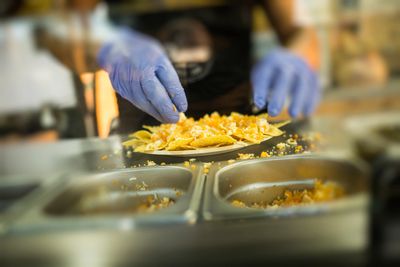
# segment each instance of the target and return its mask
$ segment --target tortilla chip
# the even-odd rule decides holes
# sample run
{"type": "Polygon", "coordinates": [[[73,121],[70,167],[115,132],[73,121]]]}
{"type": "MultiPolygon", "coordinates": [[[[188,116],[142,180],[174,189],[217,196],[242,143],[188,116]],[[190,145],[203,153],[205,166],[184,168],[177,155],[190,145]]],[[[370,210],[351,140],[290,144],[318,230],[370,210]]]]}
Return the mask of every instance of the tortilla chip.
{"type": "Polygon", "coordinates": [[[137,139],[131,139],[129,140],[128,140],[122,143],[123,146],[127,147],[131,147],[135,148],[146,143],[141,140],[137,139]]]}
{"type": "Polygon", "coordinates": [[[280,128],[290,123],[291,121],[289,120],[285,120],[287,121],[283,121],[278,123],[273,123],[272,125],[277,128],[280,128]]]}
{"type": "Polygon", "coordinates": [[[263,132],[263,134],[271,136],[279,136],[283,134],[284,132],[279,129],[276,127],[272,125],[270,125],[270,126],[267,130],[263,132]]]}
{"type": "Polygon", "coordinates": [[[151,133],[149,131],[145,130],[140,130],[136,132],[134,132],[134,133],[130,135],[130,137],[134,137],[140,140],[150,140],[151,138],[151,133]]]}
{"type": "Polygon", "coordinates": [[[129,136],[133,139],[126,141],[122,145],[135,148],[135,151],[140,152],[163,150],[168,150],[170,151],[195,149],[209,147],[217,147],[234,144],[258,144],[274,136],[278,136],[284,133],[278,129],[291,121],[286,121],[275,124],[270,124],[267,120],[269,114],[251,115],[244,115],[233,111],[229,116],[213,112],[212,114],[204,116],[198,120],[191,118],[187,118],[181,113],[179,123],[173,124],[162,124],[158,126],[143,126],[144,130],[138,131],[129,136]]]}
{"type": "Polygon", "coordinates": [[[172,151],[177,150],[184,150],[186,146],[190,144],[193,140],[193,138],[179,138],[181,139],[177,139],[173,141],[172,141],[167,145],[166,150],[172,151]]]}
{"type": "Polygon", "coordinates": [[[227,135],[214,135],[216,136],[211,136],[197,139],[191,142],[190,145],[197,148],[202,147],[214,146],[219,145],[228,145],[233,144],[237,141],[235,139],[227,135]]]}
{"type": "Polygon", "coordinates": [[[146,145],[141,145],[137,147],[133,150],[136,152],[145,152],[146,150],[146,145]]]}
{"type": "Polygon", "coordinates": [[[142,126],[142,127],[152,133],[153,133],[157,132],[159,127],[155,126],[151,126],[146,125],[142,126]]]}

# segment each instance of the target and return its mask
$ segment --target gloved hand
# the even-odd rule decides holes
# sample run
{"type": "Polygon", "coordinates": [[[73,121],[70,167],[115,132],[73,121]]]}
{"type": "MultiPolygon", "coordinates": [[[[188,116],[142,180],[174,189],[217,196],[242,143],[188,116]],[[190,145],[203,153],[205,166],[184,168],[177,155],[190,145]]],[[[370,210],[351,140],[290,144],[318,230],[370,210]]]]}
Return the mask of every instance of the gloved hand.
{"type": "Polygon", "coordinates": [[[251,75],[251,80],[253,88],[253,101],[257,108],[262,109],[267,106],[268,112],[271,116],[277,116],[281,111],[288,95],[290,97],[289,114],[293,117],[298,117],[301,113],[306,116],[310,115],[314,110],[319,100],[320,95],[320,91],[316,74],[303,59],[296,55],[285,49],[275,49],[264,57],[253,69],[251,75]]]}
{"type": "Polygon", "coordinates": [[[114,41],[109,42],[102,46],[97,56],[98,65],[108,72],[112,84],[115,90],[124,98],[128,100],[137,107],[162,122],[167,123],[176,123],[179,119],[179,112],[185,112],[187,108],[187,99],[183,88],[176,72],[160,44],[155,40],[150,37],[128,29],[120,29],[114,41]]]}

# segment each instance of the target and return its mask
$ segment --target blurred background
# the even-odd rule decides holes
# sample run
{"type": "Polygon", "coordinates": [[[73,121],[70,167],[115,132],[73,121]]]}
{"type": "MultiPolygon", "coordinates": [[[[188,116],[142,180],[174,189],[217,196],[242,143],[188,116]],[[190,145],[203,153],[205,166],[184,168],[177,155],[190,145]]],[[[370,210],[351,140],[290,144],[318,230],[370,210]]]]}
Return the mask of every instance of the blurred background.
{"type": "MultiPolygon", "coordinates": [[[[90,40],[98,35],[107,35],[111,24],[140,25],[138,18],[153,14],[165,16],[178,10],[202,8],[207,5],[223,5],[225,1],[190,1],[190,6],[181,1],[139,1],[117,0],[112,1],[22,0],[15,1],[7,0],[0,4],[0,87],[0,142],[31,141],[52,141],[61,139],[97,136],[104,138],[120,130],[118,102],[105,71],[92,71],[90,40]],[[48,30],[58,39],[48,39],[48,30]],[[70,49],[63,49],[67,45],[70,49]]],[[[400,4],[395,0],[382,1],[366,0],[296,0],[294,10],[296,23],[301,26],[311,25],[317,29],[320,46],[320,67],[319,74],[324,90],[324,98],[315,115],[334,114],[338,116],[400,108],[398,81],[400,70],[400,4]]],[[[253,61],[257,60],[276,44],[277,40],[268,20],[260,6],[255,4],[251,6],[251,50],[253,61]]],[[[151,24],[147,27],[158,27],[151,24]]]]}
{"type": "MultiPolygon", "coordinates": [[[[400,95],[400,0],[294,0],[291,9],[296,26],[316,29],[319,49],[309,51],[310,58],[318,59],[318,74],[322,89],[321,101],[312,117],[292,121],[285,130],[288,134],[251,148],[245,148],[243,152],[258,153],[275,146],[293,136],[304,136],[306,152],[318,159],[315,167],[291,166],[296,171],[320,170],[322,177],[354,182],[355,174],[343,166],[363,166],[367,170],[362,182],[367,199],[360,207],[351,207],[351,202],[339,207],[339,211],[291,218],[249,220],[242,224],[242,220],[217,220],[203,223],[203,206],[197,225],[173,223],[157,227],[136,224],[135,218],[110,215],[98,218],[50,215],[43,207],[66,188],[68,180],[76,179],[75,174],[115,170],[134,175],[137,169],[131,167],[159,164],[181,164],[190,158],[166,157],[137,153],[121,146],[126,134],[138,129],[123,120],[127,117],[135,119],[128,111],[133,106],[114,92],[107,73],[96,65],[97,41],[113,38],[115,26],[127,26],[164,40],[177,39],[183,51],[169,49],[168,54],[185,89],[196,88],[206,95],[206,102],[189,104],[189,109],[206,105],[211,113],[219,107],[209,96],[215,90],[235,85],[244,79],[249,80],[250,67],[278,44],[280,38],[273,32],[274,21],[270,21],[259,1],[217,0],[1,0],[0,5],[0,238],[0,260],[8,260],[27,259],[22,265],[32,266],[30,259],[42,267],[41,257],[50,259],[50,265],[92,266],[112,254],[114,260],[128,259],[140,264],[142,259],[173,261],[185,256],[210,262],[214,256],[222,261],[230,257],[241,259],[274,257],[285,260],[289,252],[301,257],[323,255],[320,266],[334,266],[339,254],[348,266],[383,266],[376,262],[383,259],[396,263],[400,261],[400,95]],[[218,49],[224,52],[224,60],[235,62],[218,69],[223,75],[226,68],[235,73],[227,78],[211,71],[218,49]],[[195,20],[185,19],[184,14],[193,14],[209,22],[212,27],[206,27],[195,20]],[[207,49],[187,54],[185,49],[194,43],[207,49]],[[325,157],[333,157],[338,167],[317,163],[325,157]],[[188,32],[194,35],[194,39],[181,37],[188,32]],[[229,10],[230,3],[238,4],[229,10]]],[[[235,152],[196,159],[198,164],[237,159],[235,152]]],[[[239,99],[250,99],[248,92],[240,88],[225,101],[228,105],[239,99]]],[[[286,109],[275,120],[285,120],[290,117],[286,109]]],[[[72,198],[98,187],[89,185],[72,198]]],[[[162,172],[154,166],[154,177],[164,178],[162,172]]],[[[286,154],[298,154],[292,150],[286,154]]],[[[180,219],[188,217],[182,213],[180,219]]]]}

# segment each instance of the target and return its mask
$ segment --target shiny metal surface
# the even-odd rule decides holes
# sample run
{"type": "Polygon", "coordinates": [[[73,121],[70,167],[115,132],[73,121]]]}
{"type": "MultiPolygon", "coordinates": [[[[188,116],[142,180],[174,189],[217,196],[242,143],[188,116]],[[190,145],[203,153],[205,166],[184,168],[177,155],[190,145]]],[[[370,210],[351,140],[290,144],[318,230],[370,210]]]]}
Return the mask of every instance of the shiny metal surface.
{"type": "Polygon", "coordinates": [[[210,171],[206,181],[203,215],[204,219],[212,223],[220,222],[228,225],[238,223],[251,225],[253,221],[265,225],[257,229],[248,228],[247,232],[258,231],[258,235],[264,235],[267,240],[275,242],[278,247],[269,248],[277,252],[283,249],[287,250],[287,256],[291,254],[290,250],[295,246],[306,255],[310,252],[312,254],[331,253],[336,250],[345,253],[364,252],[368,246],[369,216],[369,209],[368,174],[363,166],[350,159],[338,159],[330,156],[313,154],[315,155],[295,155],[273,158],[246,160],[231,164],[226,162],[219,165],[214,165],[210,171]],[[239,208],[231,205],[230,201],[236,197],[248,202],[268,199],[282,192],[283,187],[265,187],[266,184],[284,185],[289,183],[294,187],[300,186],[304,188],[311,186],[309,178],[318,178],[324,180],[333,180],[343,185],[348,192],[348,196],[334,202],[296,207],[268,209],[239,208]],[[317,245],[309,247],[311,239],[315,241],[317,245]],[[260,184],[265,186],[254,186],[260,184]],[[310,247],[312,251],[307,252],[310,247]]]}
{"type": "MultiPolygon", "coordinates": [[[[79,184],[82,177],[88,178],[95,173],[106,173],[123,170],[132,171],[131,167],[146,164],[147,160],[180,166],[184,158],[156,157],[135,153],[130,154],[122,149],[120,137],[115,136],[104,140],[95,139],[63,141],[51,144],[30,144],[5,146],[0,149],[0,182],[4,177],[12,176],[24,183],[23,175],[28,173],[43,182],[52,177],[51,182],[45,183],[15,205],[23,208],[7,221],[6,229],[0,237],[0,265],[23,266],[85,266],[89,265],[170,266],[199,264],[203,266],[225,263],[251,262],[255,260],[264,262],[285,259],[298,265],[299,261],[321,258],[325,265],[327,256],[346,262],[350,259],[354,262],[365,261],[367,244],[368,216],[364,209],[355,209],[350,212],[325,213],[311,216],[286,216],[275,218],[262,216],[256,219],[214,219],[205,221],[200,215],[195,224],[190,224],[173,214],[161,214],[169,217],[168,222],[160,224],[155,221],[141,219],[134,214],[118,214],[77,216],[67,212],[60,216],[46,214],[44,209],[73,184],[79,184]]],[[[237,153],[228,154],[198,160],[200,166],[202,161],[216,161],[237,158],[237,153]]],[[[246,150],[242,153],[258,153],[283,140],[278,138],[269,144],[254,150],[246,150]]],[[[154,218],[167,210],[147,216],[154,218]]],[[[192,199],[200,199],[198,190],[192,199]]],[[[345,142],[343,147],[350,149],[345,142]]]]}
{"type": "Polygon", "coordinates": [[[45,213],[55,216],[68,216],[75,215],[80,216],[122,214],[133,214],[138,213],[138,207],[146,203],[147,198],[151,197],[157,200],[167,197],[176,202],[172,206],[167,209],[169,214],[172,210],[176,210],[176,205],[181,206],[180,210],[184,211],[188,204],[182,201],[188,202],[191,198],[186,194],[193,192],[195,178],[189,170],[182,168],[167,166],[169,167],[140,168],[129,170],[113,171],[105,173],[84,176],[77,178],[70,184],[54,199],[44,208],[45,213]]]}
{"type": "Polygon", "coordinates": [[[197,166],[195,170],[177,166],[153,166],[130,169],[116,170],[91,174],[77,174],[64,177],[57,183],[42,189],[37,194],[34,207],[20,216],[9,228],[9,232],[17,234],[41,231],[58,230],[62,231],[74,229],[81,230],[89,230],[93,227],[99,229],[131,229],[139,227],[147,227],[152,225],[192,223],[196,222],[201,199],[204,178],[201,174],[201,166],[197,166]],[[153,212],[143,213],[137,212],[138,206],[146,202],[148,196],[157,198],[168,197],[176,201],[173,205],[153,212]]]}
{"type": "Polygon", "coordinates": [[[27,175],[2,175],[0,178],[0,202],[1,206],[0,215],[0,235],[7,232],[8,227],[17,217],[25,212],[36,203],[35,198],[36,200],[35,194],[43,188],[48,186],[55,182],[59,177],[52,175],[43,176],[27,175]]]}
{"type": "Polygon", "coordinates": [[[367,212],[368,200],[368,177],[364,169],[357,164],[344,160],[339,160],[321,156],[307,156],[303,155],[261,159],[256,159],[229,164],[219,169],[217,165],[211,169],[207,181],[204,208],[204,217],[209,220],[220,219],[229,219],[286,216],[313,214],[322,214],[328,212],[360,209],[367,212]],[[307,181],[312,177],[326,181],[335,181],[345,188],[347,196],[334,202],[302,206],[273,209],[264,209],[238,208],[231,205],[232,200],[237,199],[249,204],[255,202],[271,200],[283,192],[288,184],[302,188],[306,188],[310,186],[307,181]]]}
{"type": "Polygon", "coordinates": [[[86,172],[103,170],[107,170],[126,167],[130,167],[129,162],[124,159],[127,157],[122,154],[122,148],[121,141],[119,136],[114,136],[104,140],[96,138],[90,139],[81,139],[69,140],[52,143],[20,143],[0,146],[0,180],[5,176],[34,176],[44,179],[50,175],[60,175],[73,172],[86,172]],[[107,159],[102,158],[107,155],[107,159]]]}
{"type": "MultiPolygon", "coordinates": [[[[190,264],[195,263],[209,264],[217,262],[249,262],[253,259],[261,259],[265,262],[286,259],[291,262],[314,259],[331,257],[347,262],[347,255],[352,255],[350,260],[363,261],[363,256],[357,258],[368,246],[368,216],[363,208],[354,208],[345,212],[329,212],[304,216],[287,216],[275,217],[267,216],[245,220],[238,220],[225,216],[224,220],[214,219],[205,222],[200,220],[195,225],[169,220],[170,223],[161,224],[143,220],[141,225],[136,215],[78,216],[65,213],[56,216],[43,214],[43,210],[46,206],[59,204],[56,198],[69,190],[74,190],[76,186],[86,192],[90,188],[84,187],[92,182],[98,184],[99,177],[84,174],[67,179],[61,184],[55,184],[47,189],[60,188],[56,191],[46,190],[51,196],[43,196],[42,191],[36,195],[43,198],[13,224],[10,232],[1,238],[0,246],[1,252],[0,263],[11,260],[14,266],[16,262],[22,265],[40,265],[44,262],[53,266],[67,263],[78,266],[87,264],[89,259],[92,265],[119,265],[158,266],[162,264],[169,266],[186,263],[190,264]]],[[[219,192],[221,199],[229,195],[229,190],[225,190],[221,185],[219,192]]],[[[126,170],[128,175],[120,179],[132,178],[132,171],[143,169],[141,168],[126,170]]],[[[185,177],[184,171],[180,174],[175,172],[177,167],[172,167],[171,172],[181,177],[185,177]]],[[[186,178],[178,178],[180,184],[184,189],[186,178]]],[[[108,174],[119,173],[119,170],[104,172],[108,174]]],[[[167,213],[168,208],[158,214],[167,213]]],[[[166,179],[165,186],[170,185],[166,179]]],[[[142,170],[154,169],[146,167],[142,170]]],[[[246,161],[238,163],[245,165],[246,161]]],[[[245,171],[250,169],[240,168],[245,171]]],[[[139,177],[136,172],[135,177],[139,177]]]]}
{"type": "Polygon", "coordinates": [[[377,157],[381,156],[396,157],[400,157],[400,142],[399,138],[400,134],[400,112],[396,111],[384,112],[374,114],[354,116],[347,119],[345,123],[345,128],[355,141],[357,153],[366,160],[372,160],[377,157]]]}
{"type": "Polygon", "coordinates": [[[269,182],[258,182],[254,183],[246,184],[228,192],[223,198],[226,201],[230,202],[234,200],[239,200],[243,201],[247,205],[251,205],[251,203],[255,203],[260,202],[269,203],[278,197],[282,196],[285,190],[297,190],[312,189],[314,188],[315,180],[313,179],[306,179],[302,180],[279,181],[269,182]]]}

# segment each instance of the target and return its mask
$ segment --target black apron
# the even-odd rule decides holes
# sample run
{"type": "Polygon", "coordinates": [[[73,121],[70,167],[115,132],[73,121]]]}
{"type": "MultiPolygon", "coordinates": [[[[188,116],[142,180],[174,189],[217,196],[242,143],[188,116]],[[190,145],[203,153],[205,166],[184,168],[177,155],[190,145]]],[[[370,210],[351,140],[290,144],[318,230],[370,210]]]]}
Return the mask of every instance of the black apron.
{"type": "MultiPolygon", "coordinates": [[[[207,113],[217,111],[223,114],[228,114],[233,111],[248,113],[250,109],[250,92],[249,77],[251,61],[250,37],[251,29],[250,3],[246,1],[230,1],[225,5],[174,10],[165,10],[161,12],[143,12],[132,15],[122,15],[111,8],[110,16],[113,23],[121,25],[130,26],[134,29],[157,38],[164,44],[165,32],[168,32],[170,36],[175,34],[173,30],[177,28],[181,33],[191,27],[178,26],[192,23],[194,29],[197,25],[200,33],[197,41],[209,44],[211,51],[210,60],[198,66],[188,64],[187,68],[181,69],[175,65],[184,87],[188,102],[187,116],[198,118],[207,113]]],[[[118,103],[120,112],[119,123],[119,133],[127,133],[140,129],[143,124],[150,125],[158,125],[157,121],[134,106],[128,101],[118,95],[118,103]]],[[[196,35],[196,31],[189,30],[188,35],[196,35]]],[[[191,40],[185,42],[187,43],[196,42],[196,36],[191,40]]],[[[178,41],[183,38],[177,37],[178,41]]]]}

